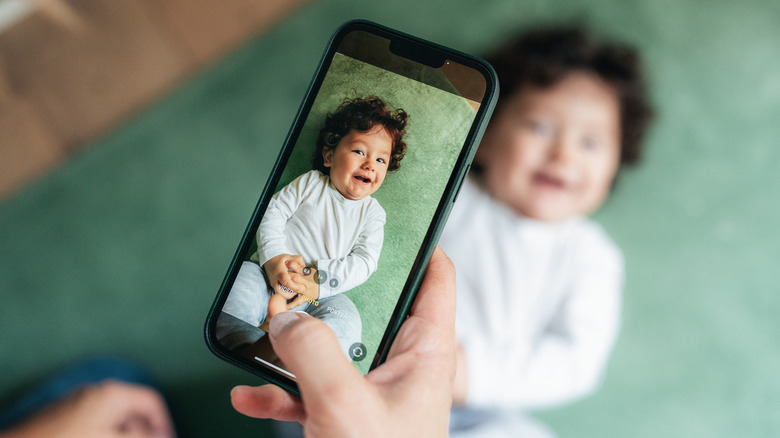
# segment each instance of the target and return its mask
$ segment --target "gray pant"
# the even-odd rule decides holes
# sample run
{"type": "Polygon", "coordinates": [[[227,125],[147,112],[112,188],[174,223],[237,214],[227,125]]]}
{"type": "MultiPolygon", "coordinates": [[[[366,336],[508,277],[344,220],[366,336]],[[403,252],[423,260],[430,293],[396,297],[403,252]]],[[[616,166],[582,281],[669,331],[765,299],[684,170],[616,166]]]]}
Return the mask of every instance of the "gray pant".
{"type": "MultiPolygon", "coordinates": [[[[255,327],[265,320],[267,313],[267,304],[272,294],[258,264],[244,261],[242,265],[224,306],[223,311],[255,327]]],[[[307,302],[291,310],[305,312],[325,322],[335,333],[343,352],[349,357],[349,347],[361,341],[362,323],[358,310],[349,298],[341,294],[317,300],[317,304],[307,302]]],[[[234,348],[244,343],[250,343],[258,339],[265,333],[261,330],[252,328],[233,323],[228,323],[226,319],[220,318],[217,323],[217,336],[227,348],[234,348]]]]}

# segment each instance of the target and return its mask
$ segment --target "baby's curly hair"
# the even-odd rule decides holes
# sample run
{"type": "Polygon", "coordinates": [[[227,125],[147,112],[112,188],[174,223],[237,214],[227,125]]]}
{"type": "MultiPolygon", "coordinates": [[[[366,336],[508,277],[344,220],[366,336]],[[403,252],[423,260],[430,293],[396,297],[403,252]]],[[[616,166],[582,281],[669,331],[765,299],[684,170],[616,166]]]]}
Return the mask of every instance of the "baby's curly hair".
{"type": "Polygon", "coordinates": [[[588,31],[578,26],[557,26],[540,28],[521,33],[487,58],[496,70],[501,85],[498,106],[516,92],[527,86],[545,89],[554,86],[570,74],[576,72],[585,72],[594,74],[615,90],[620,104],[621,147],[620,162],[625,165],[636,164],[641,158],[642,139],[653,116],[653,110],[649,102],[640,57],[637,51],[628,46],[610,43],[598,43],[588,31]]]}
{"type": "Polygon", "coordinates": [[[341,103],[334,113],[328,113],[323,127],[320,131],[316,141],[316,151],[314,157],[314,169],[329,175],[329,168],[324,166],[323,153],[337,146],[341,139],[351,131],[366,132],[378,125],[382,125],[392,140],[391,156],[387,171],[397,171],[400,167],[400,163],[406,152],[406,144],[403,140],[407,123],[408,115],[403,109],[390,110],[382,99],[375,96],[371,97],[347,99],[341,103]]]}

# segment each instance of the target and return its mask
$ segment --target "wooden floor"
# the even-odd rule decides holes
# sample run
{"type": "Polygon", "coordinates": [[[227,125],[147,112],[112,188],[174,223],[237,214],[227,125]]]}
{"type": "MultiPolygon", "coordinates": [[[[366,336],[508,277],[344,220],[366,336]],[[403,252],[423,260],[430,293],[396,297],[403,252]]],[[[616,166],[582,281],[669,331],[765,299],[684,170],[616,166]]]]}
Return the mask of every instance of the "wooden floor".
{"type": "Polygon", "coordinates": [[[248,39],[267,29],[307,0],[145,0],[125,1],[103,0],[30,0],[38,9],[0,33],[0,199],[65,161],[70,155],[159,97],[182,80],[248,39]]]}

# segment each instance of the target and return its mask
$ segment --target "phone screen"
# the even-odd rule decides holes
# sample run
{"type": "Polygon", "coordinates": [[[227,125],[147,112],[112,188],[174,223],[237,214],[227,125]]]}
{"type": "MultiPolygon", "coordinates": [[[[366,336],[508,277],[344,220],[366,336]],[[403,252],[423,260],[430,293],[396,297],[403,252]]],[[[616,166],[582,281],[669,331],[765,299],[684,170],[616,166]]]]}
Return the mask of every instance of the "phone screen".
{"type": "Polygon", "coordinates": [[[335,331],[343,352],[364,375],[382,359],[413,298],[442,224],[472,157],[484,122],[492,109],[496,85],[489,68],[472,58],[383,28],[360,22],[343,27],[333,38],[260,201],[210,315],[207,329],[212,348],[247,368],[294,382],[295,377],[274,353],[266,334],[268,320],[279,311],[302,311],[322,320],[335,331]]]}

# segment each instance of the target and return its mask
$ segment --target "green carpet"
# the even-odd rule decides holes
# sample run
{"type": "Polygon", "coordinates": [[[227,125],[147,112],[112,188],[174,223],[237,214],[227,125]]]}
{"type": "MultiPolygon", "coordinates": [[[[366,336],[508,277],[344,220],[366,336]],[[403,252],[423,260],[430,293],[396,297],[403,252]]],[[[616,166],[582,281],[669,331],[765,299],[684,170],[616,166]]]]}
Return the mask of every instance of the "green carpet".
{"type": "Polygon", "coordinates": [[[110,353],[138,361],[158,376],[169,395],[182,436],[231,436],[268,433],[270,423],[242,418],[228,407],[228,390],[234,384],[260,381],[210,355],[202,338],[204,319],[330,34],[346,19],[367,18],[466,51],[479,52],[495,44],[512,28],[548,19],[586,16],[597,29],[639,45],[646,55],[660,117],[650,139],[646,163],[623,177],[614,196],[597,216],[627,255],[627,272],[622,333],[600,392],[580,403],[542,415],[561,436],[595,437],[718,436],[762,437],[780,429],[776,408],[780,392],[778,338],[780,236],[777,232],[780,154],[777,149],[780,91],[776,42],[780,40],[780,12],[775,2],[713,3],[705,7],[694,1],[652,3],[597,0],[576,3],[496,0],[483,2],[457,1],[371,3],[326,1],[314,3],[196,77],[53,172],[0,204],[0,361],[0,404],[29,384],[69,362],[89,355],[110,353]]]}

